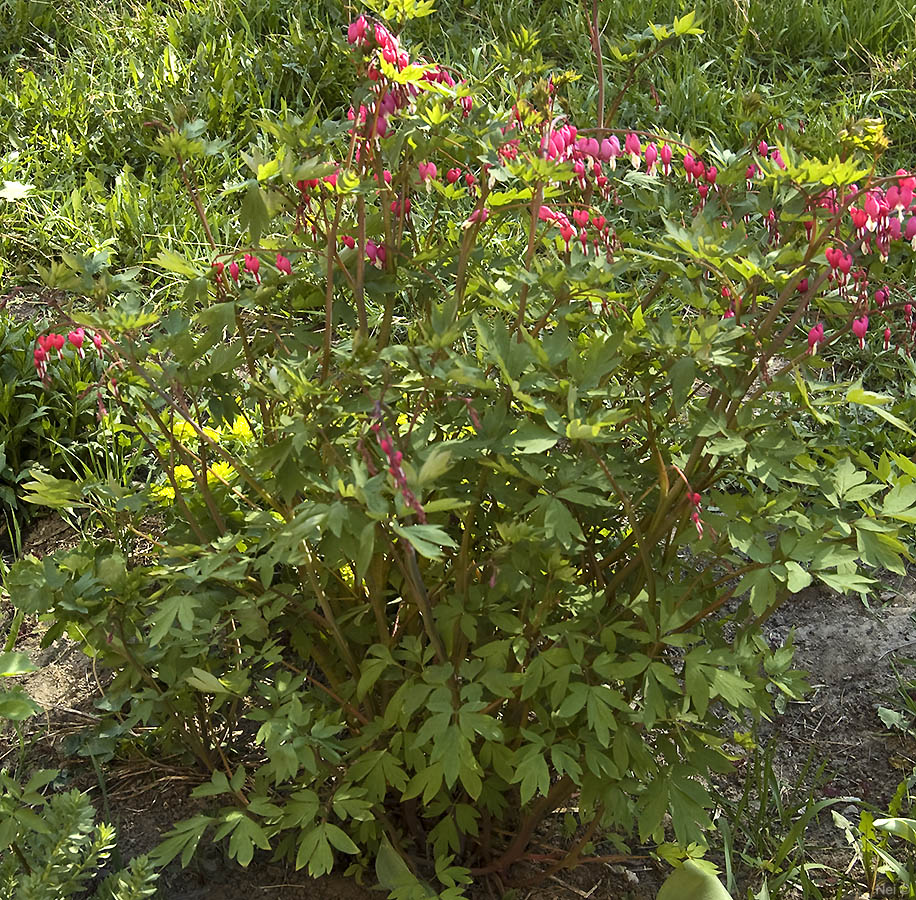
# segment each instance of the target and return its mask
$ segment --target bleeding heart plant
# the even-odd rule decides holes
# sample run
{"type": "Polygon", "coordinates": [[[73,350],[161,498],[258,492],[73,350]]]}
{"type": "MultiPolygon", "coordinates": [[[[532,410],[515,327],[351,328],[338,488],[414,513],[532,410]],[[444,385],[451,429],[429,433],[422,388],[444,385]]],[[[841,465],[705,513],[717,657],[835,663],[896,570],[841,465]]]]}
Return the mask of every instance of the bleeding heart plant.
{"type": "MultiPolygon", "coordinates": [[[[459,898],[473,878],[509,877],[516,863],[544,861],[532,848],[544,818],[576,805],[563,867],[587,859],[600,832],[617,842],[662,840],[667,826],[685,847],[712,826],[706,777],[731,765],[720,721],[768,713],[772,695],[798,697],[802,682],[790,671],[791,647],[769,647],[758,626],[783,600],[817,579],[834,589],[869,592],[871,566],[903,572],[915,502],[905,416],[856,378],[865,352],[875,369],[912,371],[913,176],[903,171],[882,176],[873,157],[805,158],[788,129],[735,151],[617,125],[618,101],[573,109],[567,74],[550,70],[520,33],[500,55],[501,71],[484,85],[412,52],[405,31],[360,15],[341,40],[361,80],[348,114],[273,127],[253,161],[231,246],[212,244],[209,259],[170,261],[189,282],[184,298],[160,321],[144,318],[127,299],[84,319],[118,371],[118,408],[145,442],[158,480],[152,489],[119,495],[92,479],[71,487],[80,502],[141,518],[153,508],[165,523],[143,566],[105,542],[16,566],[8,581],[15,603],[31,612],[55,612],[50,640],[72,623],[91,654],[117,673],[106,695],[120,734],[138,726],[166,752],[184,751],[207,775],[196,795],[221,801],[171,832],[159,857],[189,856],[210,827],[243,864],[267,848],[320,876],[342,855],[358,873],[376,858],[382,883],[436,881],[440,897],[459,898]],[[868,436],[857,441],[851,403],[867,409],[868,436]],[[870,319],[885,342],[865,342],[870,319]]],[[[189,125],[166,136],[172,157],[199,135],[189,125]]],[[[668,36],[698,33],[691,13],[673,24],[668,36]]],[[[34,361],[44,375],[52,343],[37,347],[34,361]]],[[[405,22],[419,7],[397,0],[391,6],[405,22]]]]}

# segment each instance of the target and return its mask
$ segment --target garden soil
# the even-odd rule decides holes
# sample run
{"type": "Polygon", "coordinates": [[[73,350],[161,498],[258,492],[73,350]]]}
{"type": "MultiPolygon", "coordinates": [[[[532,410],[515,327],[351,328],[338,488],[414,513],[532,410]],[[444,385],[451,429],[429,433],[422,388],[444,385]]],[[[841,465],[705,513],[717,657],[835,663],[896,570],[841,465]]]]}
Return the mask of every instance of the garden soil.
{"type": "MultiPolygon", "coordinates": [[[[889,728],[878,715],[878,707],[903,708],[896,671],[906,672],[908,656],[916,658],[916,580],[891,576],[880,595],[882,605],[867,608],[857,596],[840,596],[815,586],[792,598],[767,622],[766,634],[773,643],[794,639],[797,666],[807,671],[811,691],[758,730],[760,750],[772,749],[773,768],[787,803],[801,802],[800,793],[825,800],[853,822],[864,805],[885,809],[900,782],[916,767],[916,742],[902,731],[889,728]]],[[[104,689],[105,677],[73,644],[63,639],[41,649],[42,627],[26,619],[17,648],[29,653],[39,668],[21,681],[47,713],[26,723],[24,751],[12,734],[0,735],[0,766],[27,771],[44,766],[61,770],[60,786],[89,790],[101,818],[110,819],[117,828],[120,852],[125,860],[151,849],[172,824],[204,808],[189,796],[200,777],[165,760],[134,759],[106,765],[98,774],[88,758],[78,754],[88,727],[96,721],[94,702],[104,689]]],[[[299,900],[369,900],[383,895],[339,876],[314,881],[288,867],[257,861],[244,871],[225,858],[218,848],[199,852],[186,870],[174,863],[161,874],[159,896],[177,900],[299,900]]],[[[598,900],[651,900],[665,874],[661,866],[644,856],[624,864],[594,863],[551,875],[539,885],[532,883],[539,871],[518,866],[511,874],[517,900],[581,897],[598,900]]],[[[806,833],[810,855],[841,872],[853,861],[853,853],[826,808],[806,833]]],[[[37,523],[27,540],[27,550],[39,556],[75,542],[75,534],[54,517],[37,523]]],[[[714,785],[724,797],[740,795],[751,757],[738,760],[734,773],[714,785]]],[[[503,885],[493,881],[474,890],[479,898],[500,897],[503,885]]],[[[555,848],[563,839],[549,826],[538,837],[544,847],[555,848]]],[[[0,628],[7,629],[12,611],[0,605],[0,628]]],[[[740,723],[722,722],[729,735],[740,723]]]]}

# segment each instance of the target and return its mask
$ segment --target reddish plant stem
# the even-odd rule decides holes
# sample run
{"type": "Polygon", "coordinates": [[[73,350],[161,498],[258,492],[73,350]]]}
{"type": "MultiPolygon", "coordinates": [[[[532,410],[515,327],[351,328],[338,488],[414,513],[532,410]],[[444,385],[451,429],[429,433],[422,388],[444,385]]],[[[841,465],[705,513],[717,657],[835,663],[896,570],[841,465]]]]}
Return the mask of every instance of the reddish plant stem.
{"type": "Polygon", "coordinates": [[[354,301],[357,309],[358,325],[358,332],[362,339],[368,338],[368,323],[364,289],[365,275],[366,247],[365,199],[361,194],[357,199],[357,246],[356,275],[353,287],[354,293],[354,301]]]}
{"type": "Polygon", "coordinates": [[[521,824],[514,838],[500,857],[488,865],[470,870],[470,874],[476,876],[503,872],[511,865],[521,860],[536,828],[545,817],[571,796],[577,786],[568,775],[565,775],[551,787],[546,795],[539,798],[521,824]]]}
{"type": "MultiPolygon", "coordinates": [[[[603,55],[600,43],[600,33],[598,27],[598,0],[592,0],[589,27],[590,39],[596,63],[598,91],[597,104],[597,123],[599,128],[603,128],[605,119],[605,79],[603,61],[603,55]]],[[[582,0],[586,8],[586,15],[588,15],[587,0],[582,0]]]]}

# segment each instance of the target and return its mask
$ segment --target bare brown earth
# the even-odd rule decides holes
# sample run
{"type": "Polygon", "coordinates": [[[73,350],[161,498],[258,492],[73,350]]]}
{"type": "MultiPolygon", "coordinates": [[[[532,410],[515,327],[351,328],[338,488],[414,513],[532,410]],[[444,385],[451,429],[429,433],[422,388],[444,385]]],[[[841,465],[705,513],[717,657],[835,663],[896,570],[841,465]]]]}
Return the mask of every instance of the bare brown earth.
{"type": "Polygon", "coordinates": [[[916,584],[895,578],[883,593],[884,606],[868,610],[856,596],[839,596],[825,588],[809,590],[781,611],[768,623],[772,640],[784,639],[794,629],[797,665],[808,671],[812,690],[802,703],[792,703],[776,724],[771,739],[780,741],[782,769],[790,776],[813,749],[826,761],[833,777],[824,789],[824,796],[852,795],[877,806],[887,805],[899,783],[915,766],[913,742],[898,732],[889,731],[877,714],[877,707],[899,705],[894,665],[903,658],[916,656],[916,584]]]}
{"type": "MultiPolygon", "coordinates": [[[[784,713],[759,731],[762,747],[775,742],[774,765],[789,802],[793,791],[813,791],[816,799],[837,799],[837,809],[854,820],[862,804],[885,808],[900,781],[916,767],[916,742],[887,728],[876,713],[878,705],[893,705],[897,682],[893,664],[902,657],[916,656],[916,581],[892,577],[883,588],[880,607],[868,609],[857,596],[843,597],[816,586],[791,599],[767,624],[767,635],[774,644],[794,635],[797,666],[808,671],[812,690],[803,701],[789,703],[784,713]],[[824,774],[813,783],[811,774],[821,761],[826,764],[824,774]]],[[[104,677],[71,641],[61,640],[41,649],[42,628],[36,621],[25,621],[17,648],[29,653],[39,669],[22,682],[47,713],[27,723],[25,756],[12,735],[0,736],[0,766],[60,769],[59,787],[88,789],[101,816],[116,825],[123,859],[151,850],[172,824],[202,809],[189,795],[199,779],[186,768],[170,768],[165,760],[113,762],[102,771],[107,797],[103,802],[98,775],[85,757],[72,755],[73,736],[96,721],[94,702],[104,687],[104,677]]],[[[186,871],[174,863],[161,875],[159,895],[174,900],[246,900],[278,898],[318,900],[365,900],[383,895],[339,876],[314,881],[290,867],[257,860],[245,871],[226,859],[217,847],[200,851],[186,871]]],[[[513,895],[518,900],[585,897],[594,900],[647,900],[653,898],[666,868],[644,857],[624,865],[597,863],[557,873],[540,885],[522,887],[513,895]]],[[[854,857],[827,809],[811,827],[807,838],[813,854],[835,869],[844,870],[854,857]]],[[[76,535],[54,517],[38,521],[28,535],[27,550],[39,556],[76,542],[76,535]]],[[[749,763],[744,760],[718,787],[725,796],[739,794],[749,763]]],[[[500,897],[502,885],[496,881],[477,886],[479,898],[500,897]]],[[[0,598],[0,634],[5,633],[12,615],[7,603],[0,598]]],[[[539,873],[519,867],[511,874],[518,885],[539,873]]],[[[540,837],[548,847],[562,841],[548,829],[540,837]]],[[[825,885],[837,879],[828,873],[820,878],[825,885]]],[[[841,896],[856,897],[859,892],[843,890],[841,896]]],[[[722,723],[730,731],[736,723],[722,723]]]]}

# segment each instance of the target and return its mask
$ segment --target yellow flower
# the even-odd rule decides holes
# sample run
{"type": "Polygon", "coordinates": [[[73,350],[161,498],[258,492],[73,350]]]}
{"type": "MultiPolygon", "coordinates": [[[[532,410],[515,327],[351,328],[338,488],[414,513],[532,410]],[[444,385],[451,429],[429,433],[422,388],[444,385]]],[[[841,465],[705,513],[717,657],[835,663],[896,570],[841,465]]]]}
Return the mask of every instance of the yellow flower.
{"type": "Polygon", "coordinates": [[[355,576],[352,567],[349,565],[344,565],[339,571],[340,577],[348,586],[352,588],[355,582],[355,576]]]}
{"type": "Polygon", "coordinates": [[[172,433],[175,438],[180,441],[187,441],[196,438],[196,433],[193,427],[189,422],[181,421],[177,421],[172,426],[172,433]]]}
{"type": "MultiPolygon", "coordinates": [[[[185,443],[200,440],[197,428],[189,422],[181,420],[172,424],[172,434],[177,440],[185,443]]],[[[218,443],[221,436],[220,430],[209,427],[199,427],[199,430],[211,440],[218,443]]]]}
{"type": "Polygon", "coordinates": [[[228,462],[220,461],[210,466],[208,470],[207,477],[208,484],[227,482],[231,480],[235,474],[235,470],[228,462]]]}
{"type": "Polygon", "coordinates": [[[194,480],[193,472],[187,465],[176,465],[173,471],[174,478],[179,488],[183,490],[191,486],[194,480]]]}
{"type": "Polygon", "coordinates": [[[152,487],[151,492],[153,499],[162,505],[167,506],[175,499],[175,492],[171,485],[156,485],[152,487]]]}
{"type": "Polygon", "coordinates": [[[229,432],[232,437],[244,443],[248,443],[252,441],[254,437],[250,426],[247,420],[242,416],[238,416],[235,420],[229,432]]]}

